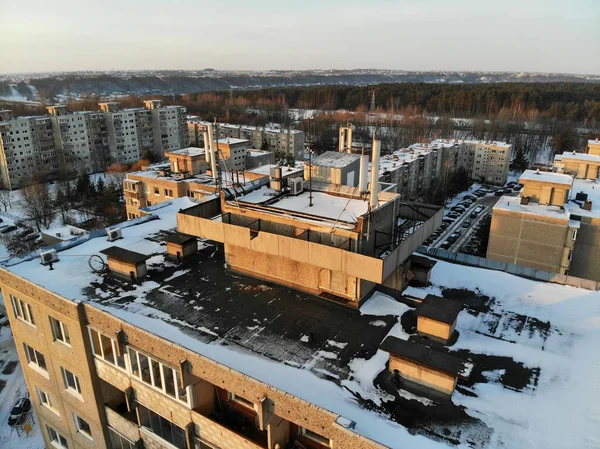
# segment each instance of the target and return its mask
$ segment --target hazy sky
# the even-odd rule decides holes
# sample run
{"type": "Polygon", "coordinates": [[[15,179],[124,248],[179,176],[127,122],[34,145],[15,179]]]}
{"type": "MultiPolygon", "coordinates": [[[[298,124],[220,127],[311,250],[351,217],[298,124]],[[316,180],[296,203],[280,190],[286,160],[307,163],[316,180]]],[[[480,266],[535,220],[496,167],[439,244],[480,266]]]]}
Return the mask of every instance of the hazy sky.
{"type": "Polygon", "coordinates": [[[413,70],[446,70],[537,71],[600,74],[600,0],[278,0],[19,0],[0,0],[0,72],[130,69],[246,69],[383,68],[413,70]]]}

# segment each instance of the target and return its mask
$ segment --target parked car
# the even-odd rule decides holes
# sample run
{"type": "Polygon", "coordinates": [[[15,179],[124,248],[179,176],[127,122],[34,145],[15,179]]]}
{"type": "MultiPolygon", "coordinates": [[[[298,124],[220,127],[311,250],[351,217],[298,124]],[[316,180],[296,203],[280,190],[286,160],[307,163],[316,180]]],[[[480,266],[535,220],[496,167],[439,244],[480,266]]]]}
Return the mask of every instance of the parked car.
{"type": "Polygon", "coordinates": [[[467,194],[463,196],[463,199],[466,200],[476,201],[477,199],[478,198],[474,195],[470,194],[467,194]]]}
{"type": "Polygon", "coordinates": [[[514,185],[512,188],[513,191],[517,192],[521,190],[522,188],[522,186],[518,185],[514,185]]]}
{"type": "Polygon", "coordinates": [[[461,235],[457,232],[453,232],[447,239],[447,241],[451,243],[455,243],[457,241],[460,236],[461,235]]]}
{"type": "Polygon", "coordinates": [[[504,191],[503,189],[499,189],[494,192],[495,197],[496,196],[500,196],[504,195],[504,191]]]}
{"type": "Polygon", "coordinates": [[[5,314],[0,314],[0,326],[3,326],[8,324],[8,319],[5,314]]]}
{"type": "Polygon", "coordinates": [[[466,220],[462,223],[461,227],[464,228],[469,228],[471,225],[472,224],[471,221],[467,220],[466,220]]]}
{"type": "Polygon", "coordinates": [[[503,188],[503,193],[505,194],[509,194],[513,193],[513,192],[512,188],[505,188],[504,190],[503,188]]]}
{"type": "Polygon", "coordinates": [[[469,218],[470,217],[472,219],[476,219],[478,217],[479,213],[480,212],[474,211],[470,214],[469,218]]]}
{"type": "Polygon", "coordinates": [[[482,191],[483,190],[478,190],[473,193],[474,196],[475,194],[475,196],[480,198],[486,195],[486,192],[482,191]]]}
{"type": "Polygon", "coordinates": [[[451,206],[450,210],[455,212],[462,213],[465,211],[465,208],[462,206],[457,205],[452,207],[451,206]]]}
{"type": "Polygon", "coordinates": [[[449,223],[445,221],[443,221],[439,228],[442,230],[444,230],[448,228],[449,227],[449,223]]]}
{"type": "Polygon", "coordinates": [[[446,216],[451,219],[454,220],[460,217],[460,214],[455,212],[451,212],[446,216]]]}
{"type": "Polygon", "coordinates": [[[516,183],[515,181],[511,181],[506,183],[506,187],[511,187],[515,185],[516,183]]]}
{"type": "Polygon", "coordinates": [[[17,227],[13,225],[11,225],[6,227],[1,230],[0,229],[0,233],[5,234],[13,231],[17,229],[17,227]]]}
{"type": "Polygon", "coordinates": [[[460,206],[465,206],[463,207],[468,208],[470,207],[472,203],[467,201],[463,201],[458,204],[460,206]]]}
{"type": "Polygon", "coordinates": [[[443,225],[445,223],[449,225],[449,224],[453,223],[456,218],[450,217],[451,216],[446,216],[442,218],[443,225]]]}
{"type": "Polygon", "coordinates": [[[430,239],[425,240],[422,244],[422,246],[429,246],[434,242],[430,239]]]}
{"type": "Polygon", "coordinates": [[[446,241],[440,245],[440,249],[441,248],[446,250],[450,248],[452,244],[452,242],[448,241],[446,241]]]}
{"type": "Polygon", "coordinates": [[[30,411],[31,407],[31,401],[27,398],[21,398],[16,402],[11,411],[8,419],[8,423],[11,427],[16,424],[20,421],[21,417],[25,415],[30,411]]]}

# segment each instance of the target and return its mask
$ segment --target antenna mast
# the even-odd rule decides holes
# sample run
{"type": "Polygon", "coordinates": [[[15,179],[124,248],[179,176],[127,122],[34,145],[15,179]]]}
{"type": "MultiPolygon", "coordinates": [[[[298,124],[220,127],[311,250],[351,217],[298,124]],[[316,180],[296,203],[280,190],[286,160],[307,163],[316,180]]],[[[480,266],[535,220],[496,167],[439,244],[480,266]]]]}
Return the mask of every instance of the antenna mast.
{"type": "MultiPolygon", "coordinates": [[[[213,159],[215,156],[216,158],[219,153],[219,132],[218,125],[216,117],[214,117],[215,132],[216,140],[216,148],[212,155],[213,159]]],[[[216,163],[218,161],[215,161],[217,171],[217,188],[219,192],[222,190],[222,177],[221,168],[220,164],[216,163]]]]}
{"type": "Polygon", "coordinates": [[[311,146],[312,140],[310,127],[311,123],[311,118],[308,118],[308,142],[309,164],[309,207],[313,207],[312,185],[312,150],[311,146]]]}

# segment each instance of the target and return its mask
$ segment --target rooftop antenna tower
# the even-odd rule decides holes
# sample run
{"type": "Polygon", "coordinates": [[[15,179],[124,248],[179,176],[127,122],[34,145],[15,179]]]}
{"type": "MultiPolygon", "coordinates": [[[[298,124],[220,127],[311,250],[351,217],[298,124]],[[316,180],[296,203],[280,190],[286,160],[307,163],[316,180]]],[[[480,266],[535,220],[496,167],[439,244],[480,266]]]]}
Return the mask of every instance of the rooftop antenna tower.
{"type": "Polygon", "coordinates": [[[308,143],[309,165],[309,207],[313,207],[312,186],[312,144],[312,139],[310,126],[311,124],[311,118],[308,118],[308,143]]]}
{"type": "Polygon", "coordinates": [[[370,110],[372,113],[375,109],[375,92],[374,89],[371,93],[371,101],[370,110]]]}
{"type": "Polygon", "coordinates": [[[216,141],[216,147],[212,153],[213,162],[212,160],[212,164],[217,167],[215,167],[217,172],[217,188],[220,193],[222,186],[222,176],[220,164],[217,164],[217,161],[213,159],[219,154],[219,132],[218,123],[216,117],[214,117],[214,121],[216,141]]]}

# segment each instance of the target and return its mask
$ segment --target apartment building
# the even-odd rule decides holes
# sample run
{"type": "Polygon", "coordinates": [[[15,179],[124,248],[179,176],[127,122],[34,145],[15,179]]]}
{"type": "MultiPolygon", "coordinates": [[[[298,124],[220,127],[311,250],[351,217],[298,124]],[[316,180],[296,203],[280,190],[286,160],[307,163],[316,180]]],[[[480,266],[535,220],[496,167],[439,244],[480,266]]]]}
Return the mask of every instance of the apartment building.
{"type": "Polygon", "coordinates": [[[218,142],[218,149],[220,160],[220,162],[226,170],[246,170],[246,156],[250,148],[250,142],[245,139],[230,138],[228,137],[218,142]]]}
{"type": "MultiPolygon", "coordinates": [[[[591,170],[580,170],[578,165],[577,172],[589,174],[575,178],[571,175],[566,173],[543,172],[528,170],[521,176],[520,181],[524,186],[520,198],[502,197],[494,207],[487,254],[487,258],[512,263],[546,271],[599,281],[600,277],[600,264],[597,257],[600,246],[600,214],[594,205],[600,203],[600,193],[596,188],[596,177],[590,177],[591,170]]],[[[589,156],[596,158],[596,163],[600,163],[600,156],[589,156]]]]}
{"type": "Polygon", "coordinates": [[[0,162],[1,185],[5,188],[18,188],[22,179],[29,179],[33,173],[39,173],[50,179],[55,178],[60,170],[75,172],[95,172],[102,171],[113,162],[132,163],[138,161],[146,150],[154,151],[163,156],[165,151],[176,150],[187,146],[187,139],[185,119],[185,108],[175,106],[163,107],[158,101],[150,101],[147,107],[121,110],[116,102],[99,103],[99,112],[70,112],[62,105],[48,107],[48,117],[14,117],[10,111],[0,111],[0,127],[2,135],[0,162]]]}
{"type": "Polygon", "coordinates": [[[0,122],[0,171],[2,188],[9,189],[17,188],[24,181],[30,180],[34,174],[38,173],[50,177],[54,176],[59,170],[59,162],[56,151],[52,122],[49,117],[20,117],[0,122]]]}
{"type": "MultiPolygon", "coordinates": [[[[345,313],[323,300],[276,284],[322,287],[325,298],[363,296],[387,275],[397,278],[402,256],[408,255],[439,225],[442,210],[413,205],[404,211],[395,196],[379,194],[376,208],[379,222],[391,223],[397,219],[394,213],[415,214],[415,207],[432,214],[430,220],[417,219],[415,233],[405,232],[396,249],[375,244],[375,221],[369,226],[373,242],[362,244],[350,237],[365,233],[369,214],[347,215],[331,234],[332,211],[322,213],[326,206],[357,201],[321,191],[312,215],[322,221],[313,224],[312,217],[292,205],[285,204],[286,198],[277,198],[279,212],[270,218],[250,196],[239,214],[225,196],[199,205],[184,197],[150,208],[144,218],[120,226],[121,238],[115,241],[97,233],[41,260],[36,254],[0,266],[0,283],[23,370],[46,447],[75,448],[227,448],[270,449],[285,448],[297,441],[307,448],[383,449],[378,432],[341,414],[349,403],[329,400],[340,389],[331,379],[312,376],[294,366],[313,363],[317,369],[349,375],[348,356],[372,357],[396,320],[373,326],[371,317],[345,313]],[[309,342],[333,341],[346,355],[315,362],[321,345],[309,342]],[[106,260],[106,269],[94,271],[86,262],[90,254],[106,260]],[[252,272],[259,278],[278,279],[272,286],[239,273],[252,272]],[[279,246],[282,267],[270,260],[279,246]],[[266,328],[252,338],[256,321],[266,328]],[[295,238],[289,226],[305,230],[295,238]],[[340,335],[339,328],[362,329],[340,335]],[[299,351],[298,342],[309,341],[306,350],[299,351]],[[251,217],[253,203],[262,218],[251,217]],[[225,251],[219,251],[216,242],[225,242],[225,251]],[[194,244],[196,251],[177,250],[194,244]],[[230,275],[223,262],[238,274],[230,275]],[[200,233],[211,240],[196,240],[200,233]]],[[[350,409],[362,416],[361,406],[351,401],[350,409]]],[[[364,206],[352,204],[353,211],[364,206]]]]}
{"type": "MultiPolygon", "coordinates": [[[[251,126],[227,124],[218,124],[218,132],[219,140],[227,138],[244,139],[249,141],[252,148],[257,149],[262,149],[265,142],[268,151],[286,156],[293,156],[295,160],[300,161],[304,160],[304,142],[305,136],[303,131],[277,128],[255,127],[251,126]]],[[[190,145],[203,146],[203,133],[209,123],[193,117],[188,120],[188,125],[190,145]]],[[[213,135],[213,140],[217,140],[217,129],[213,127],[212,131],[213,135]]]]}
{"type": "Polygon", "coordinates": [[[498,185],[504,185],[507,180],[512,151],[512,145],[505,142],[489,141],[480,141],[466,140],[459,146],[458,165],[464,167],[471,176],[471,179],[476,182],[498,185]]]}
{"type": "MultiPolygon", "coordinates": [[[[395,184],[395,192],[400,194],[405,199],[416,199],[425,192],[434,180],[441,182],[451,171],[456,169],[458,162],[458,153],[463,141],[438,139],[430,143],[417,143],[382,156],[379,161],[379,182],[395,184]]],[[[370,169],[373,170],[372,163],[370,169]]]]}
{"type": "Polygon", "coordinates": [[[66,106],[49,106],[47,110],[51,120],[56,151],[59,163],[77,172],[84,172],[89,173],[93,171],[94,166],[93,162],[96,158],[92,156],[91,147],[91,140],[88,132],[87,121],[84,113],[69,113],[66,106]]]}
{"type": "Polygon", "coordinates": [[[157,154],[162,155],[166,152],[180,149],[188,146],[188,134],[186,121],[187,113],[186,108],[179,106],[163,106],[161,99],[144,101],[145,108],[150,112],[154,137],[154,150],[157,154]]]}

